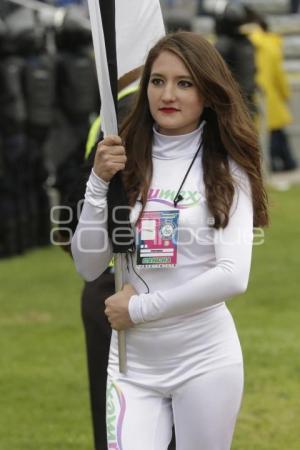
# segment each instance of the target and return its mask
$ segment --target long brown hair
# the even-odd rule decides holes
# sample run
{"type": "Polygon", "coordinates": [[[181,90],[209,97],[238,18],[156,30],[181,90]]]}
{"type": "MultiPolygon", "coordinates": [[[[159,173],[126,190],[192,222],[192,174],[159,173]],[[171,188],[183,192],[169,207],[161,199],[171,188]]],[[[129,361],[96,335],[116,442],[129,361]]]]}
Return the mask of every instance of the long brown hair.
{"type": "Polygon", "coordinates": [[[267,196],[263,185],[260,153],[257,134],[254,125],[243,100],[238,86],[218,51],[205,39],[200,34],[182,31],[163,37],[149,52],[144,68],[135,107],[121,129],[121,135],[125,143],[128,161],[122,176],[131,206],[140,194],[143,208],[147,201],[147,195],[151,182],[153,169],[152,162],[152,135],[153,119],[150,112],[147,94],[147,89],[151,73],[152,65],[161,52],[168,51],[178,56],[190,72],[196,86],[208,105],[204,110],[202,117],[206,122],[203,132],[203,153],[202,160],[207,202],[210,211],[214,218],[214,228],[227,227],[234,194],[234,181],[229,168],[229,158],[237,163],[248,175],[251,187],[254,212],[254,226],[264,226],[268,224],[267,196]]]}

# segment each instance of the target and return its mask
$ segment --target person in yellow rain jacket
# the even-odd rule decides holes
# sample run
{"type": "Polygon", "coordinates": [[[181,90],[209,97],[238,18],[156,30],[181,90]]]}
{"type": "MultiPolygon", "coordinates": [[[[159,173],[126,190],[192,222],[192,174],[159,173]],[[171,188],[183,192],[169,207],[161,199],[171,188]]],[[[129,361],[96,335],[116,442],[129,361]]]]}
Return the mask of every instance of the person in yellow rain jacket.
{"type": "Polygon", "coordinates": [[[266,121],[268,130],[270,134],[269,139],[269,148],[270,170],[274,172],[290,170],[295,169],[297,165],[295,159],[293,158],[285,128],[293,120],[287,104],[290,93],[287,77],[283,65],[283,57],[282,40],[281,36],[275,33],[268,31],[268,26],[264,19],[257,14],[253,12],[253,22],[248,35],[255,48],[256,74],[256,82],[265,97],[266,111],[266,121]]]}

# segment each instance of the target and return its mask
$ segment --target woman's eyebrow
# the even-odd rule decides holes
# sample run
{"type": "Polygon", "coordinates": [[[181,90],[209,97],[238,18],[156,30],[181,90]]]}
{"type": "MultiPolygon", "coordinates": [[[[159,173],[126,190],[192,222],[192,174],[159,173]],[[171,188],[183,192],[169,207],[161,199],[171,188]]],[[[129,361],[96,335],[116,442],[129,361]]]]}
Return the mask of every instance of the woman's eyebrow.
{"type": "MultiPolygon", "coordinates": [[[[187,79],[192,80],[192,77],[191,76],[186,74],[187,75],[181,74],[183,75],[179,75],[174,78],[179,79],[187,79]]],[[[151,75],[149,76],[154,77],[152,76],[160,77],[164,78],[165,76],[165,75],[158,73],[151,73],[151,75]]]]}

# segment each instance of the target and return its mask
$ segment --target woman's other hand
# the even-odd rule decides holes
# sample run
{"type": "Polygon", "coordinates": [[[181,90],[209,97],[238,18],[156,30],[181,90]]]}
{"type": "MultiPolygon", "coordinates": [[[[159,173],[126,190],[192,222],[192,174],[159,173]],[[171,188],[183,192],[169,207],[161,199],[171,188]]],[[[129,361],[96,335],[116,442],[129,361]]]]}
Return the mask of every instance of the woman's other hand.
{"type": "Polygon", "coordinates": [[[129,301],[132,296],[137,294],[134,288],[129,284],[125,284],[122,290],[111,296],[105,300],[105,313],[112,328],[118,331],[124,330],[133,326],[134,325],[130,318],[128,308],[129,301]]]}
{"type": "Polygon", "coordinates": [[[122,141],[120,137],[115,135],[109,135],[103,140],[98,144],[96,153],[94,163],[93,169],[97,176],[108,183],[114,175],[119,171],[124,169],[127,160],[124,146],[122,145],[122,141]]]}

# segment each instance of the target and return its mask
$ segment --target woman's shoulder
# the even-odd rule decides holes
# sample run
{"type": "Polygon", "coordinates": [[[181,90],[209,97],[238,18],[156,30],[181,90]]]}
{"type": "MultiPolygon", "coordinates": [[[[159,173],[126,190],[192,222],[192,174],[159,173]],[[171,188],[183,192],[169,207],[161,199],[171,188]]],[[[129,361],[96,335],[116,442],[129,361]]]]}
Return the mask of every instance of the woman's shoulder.
{"type": "Polygon", "coordinates": [[[229,157],[228,159],[229,163],[229,168],[230,172],[236,187],[241,188],[247,192],[251,192],[250,182],[248,174],[246,170],[239,164],[236,161],[229,157]]]}

